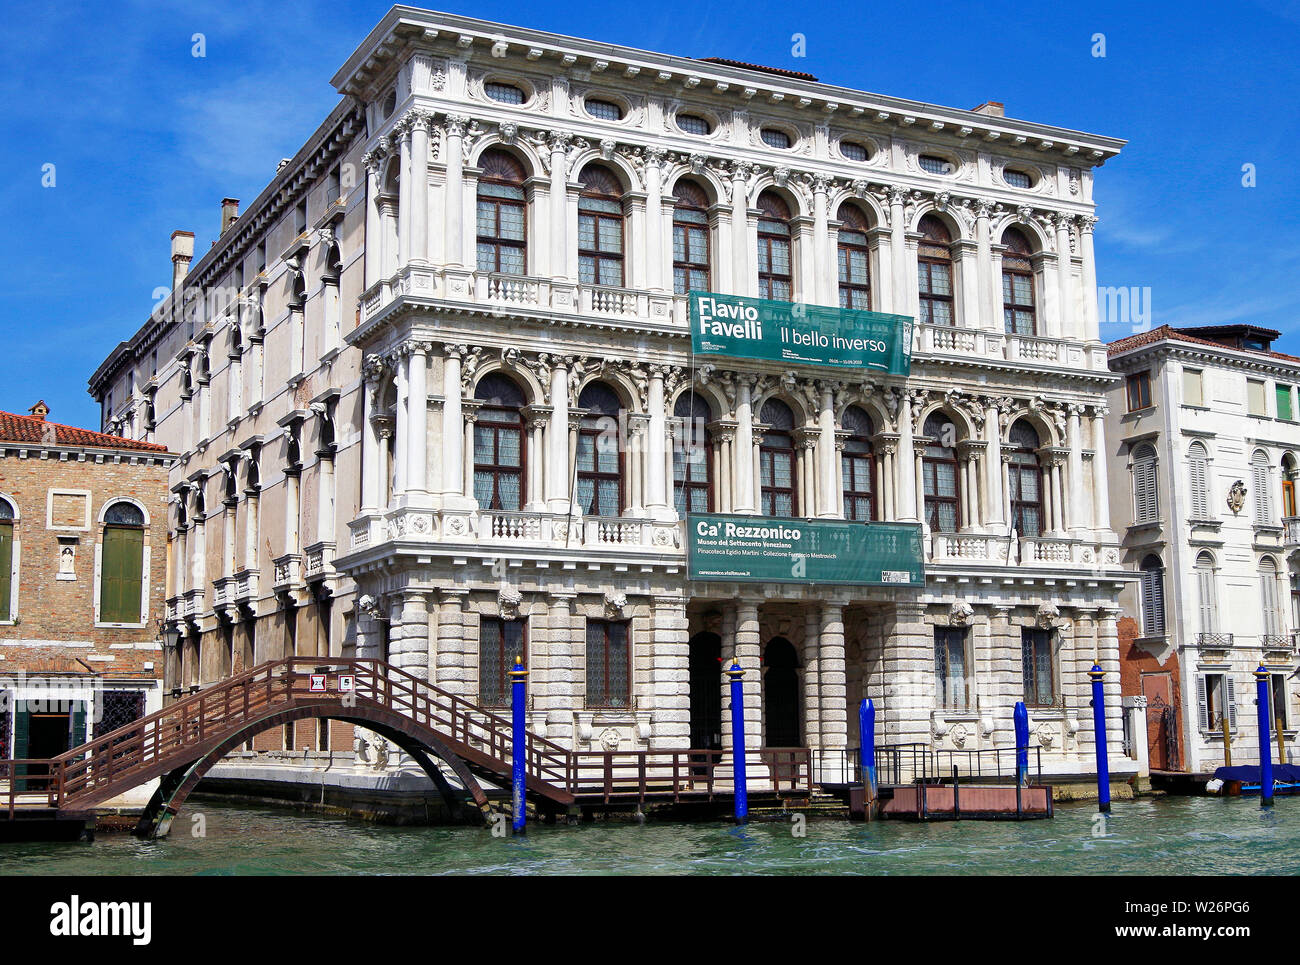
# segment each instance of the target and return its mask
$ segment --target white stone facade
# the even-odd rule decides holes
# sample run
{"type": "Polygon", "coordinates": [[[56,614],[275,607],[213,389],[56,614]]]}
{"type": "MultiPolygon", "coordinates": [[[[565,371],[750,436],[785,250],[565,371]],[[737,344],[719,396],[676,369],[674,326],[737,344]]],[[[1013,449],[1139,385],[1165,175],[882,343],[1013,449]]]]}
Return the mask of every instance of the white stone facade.
{"type": "Polygon", "coordinates": [[[1288,746],[1296,735],[1297,607],[1300,538],[1293,484],[1300,462],[1300,428],[1294,395],[1300,382],[1300,359],[1268,350],[1277,332],[1241,325],[1178,329],[1166,326],[1112,343],[1111,367],[1125,379],[1113,387],[1108,430],[1112,445],[1112,516],[1122,537],[1127,564],[1146,575],[1122,596],[1125,612],[1136,621],[1135,657],[1149,673],[1176,657],[1179,673],[1179,737],[1182,769],[1207,772],[1224,763],[1223,715],[1228,715],[1233,764],[1259,761],[1255,670],[1262,665],[1271,673],[1272,717],[1281,718],[1288,746]]]}
{"type": "MultiPolygon", "coordinates": [[[[1123,581],[1105,474],[1105,392],[1114,383],[1098,333],[1092,241],[1094,171],[1122,141],[833,87],[800,76],[662,55],[395,7],[333,78],[346,102],[189,275],[183,291],[241,278],[239,298],[205,325],[150,325],[100,368],[93,391],[120,401],[105,418],[140,410],[142,363],[159,344],[152,436],[187,454],[174,482],[186,514],[175,535],[173,618],[189,628],[176,679],[199,687],[241,665],[287,652],[381,656],[470,700],[486,700],[485,634],[523,620],[534,728],[580,750],[683,747],[730,736],[721,664],[745,668],[747,735],[754,747],[795,743],[838,754],[857,745],[856,702],[875,699],[879,741],[964,751],[1012,747],[1012,704],[1026,695],[1021,633],[1045,634],[1032,727],[1046,773],[1084,776],[1094,766],[1088,669],[1096,659],[1107,672],[1108,730],[1120,746],[1116,602],[1123,581]],[[759,514],[766,500],[791,499],[802,517],[846,518],[845,456],[865,441],[875,518],[924,524],[926,588],[690,583],[674,480],[688,451],[682,440],[699,440],[712,511],[759,514]],[[915,325],[911,377],[800,370],[760,362],[692,365],[676,214],[694,196],[709,291],[829,305],[862,296],[873,310],[954,322],[915,325]],[[480,505],[475,482],[491,475],[476,444],[503,410],[482,389],[495,377],[519,393],[505,410],[524,456],[500,506],[480,505]],[[617,440],[616,501],[590,513],[589,434],[597,394],[615,400],[607,436],[617,440]],[[1002,285],[1020,267],[1033,317],[1015,334],[1004,324],[1002,285]],[[766,485],[774,435],[788,441],[791,493],[766,485]],[[952,283],[920,291],[918,269],[939,245],[952,283]],[[936,642],[947,628],[955,636],[946,694],[936,679],[936,642]],[[939,472],[955,489],[941,513],[924,494],[939,472]],[[621,655],[626,632],[628,672],[589,665],[589,654],[621,655]],[[332,203],[325,171],[358,174],[332,203]],[[688,391],[708,415],[675,415],[688,391]],[[223,504],[222,473],[233,462],[237,481],[223,504]],[[247,348],[236,353],[228,332],[238,319],[247,348]],[[201,524],[193,497],[206,486],[201,524]],[[263,249],[266,269],[246,273],[263,249]]],[[[1137,765],[1112,753],[1112,772],[1123,777],[1137,765]]]]}

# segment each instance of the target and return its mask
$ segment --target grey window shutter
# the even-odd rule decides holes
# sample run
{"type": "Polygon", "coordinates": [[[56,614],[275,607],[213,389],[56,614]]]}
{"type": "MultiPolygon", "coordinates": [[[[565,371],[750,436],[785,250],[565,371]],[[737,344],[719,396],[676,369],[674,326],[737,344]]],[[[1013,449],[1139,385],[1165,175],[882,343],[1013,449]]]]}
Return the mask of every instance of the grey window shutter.
{"type": "Polygon", "coordinates": [[[1205,675],[1201,674],[1196,676],[1196,689],[1198,708],[1198,716],[1199,726],[1202,731],[1208,731],[1210,727],[1206,694],[1206,679],[1205,675]]]}
{"type": "Polygon", "coordinates": [[[1229,719],[1230,731],[1235,733],[1237,725],[1237,709],[1236,704],[1234,678],[1229,674],[1225,674],[1224,677],[1226,685],[1227,699],[1227,708],[1229,719]]]}

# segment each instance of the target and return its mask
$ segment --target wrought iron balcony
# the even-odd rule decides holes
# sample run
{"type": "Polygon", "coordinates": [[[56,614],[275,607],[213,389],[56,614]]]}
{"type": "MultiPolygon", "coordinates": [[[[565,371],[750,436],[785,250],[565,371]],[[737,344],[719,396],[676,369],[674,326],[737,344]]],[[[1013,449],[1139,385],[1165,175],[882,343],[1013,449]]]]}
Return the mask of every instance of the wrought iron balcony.
{"type": "Polygon", "coordinates": [[[1227,650],[1233,648],[1234,638],[1233,633],[1203,632],[1196,635],[1198,650],[1227,650]]]}
{"type": "Polygon", "coordinates": [[[1295,651],[1295,634],[1261,634],[1259,638],[1261,647],[1265,651],[1290,653],[1295,651]]]}
{"type": "Polygon", "coordinates": [[[1283,545],[1288,548],[1300,547],[1300,517],[1289,516],[1283,518],[1283,545]]]}

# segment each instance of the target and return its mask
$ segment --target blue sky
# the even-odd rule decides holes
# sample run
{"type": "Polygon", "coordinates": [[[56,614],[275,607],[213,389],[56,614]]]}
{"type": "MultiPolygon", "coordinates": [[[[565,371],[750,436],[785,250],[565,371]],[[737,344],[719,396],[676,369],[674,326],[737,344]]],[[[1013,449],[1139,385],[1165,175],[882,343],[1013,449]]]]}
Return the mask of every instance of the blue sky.
{"type": "MultiPolygon", "coordinates": [[[[811,72],[831,83],[968,109],[987,99],[1005,102],[1009,116],[1128,139],[1126,151],[1099,171],[1097,246],[1099,285],[1150,288],[1150,324],[1188,325],[1248,321],[1282,330],[1280,349],[1300,353],[1300,198],[1300,111],[1300,1],[1224,5],[1101,3],[1083,5],[943,3],[886,5],[826,0],[815,5],[761,0],[623,5],[580,0],[550,6],[509,0],[441,4],[442,10],[689,56],[720,56],[811,72]],[[806,57],[792,57],[791,36],[806,36],[806,57]],[[1096,33],[1105,34],[1106,57],[1092,56],[1096,33]],[[1242,186],[1245,164],[1254,165],[1256,187],[1242,186]]],[[[98,415],[85,381],[116,343],[134,333],[151,308],[154,289],[170,284],[169,235],[177,227],[196,231],[196,252],[206,251],[218,227],[221,197],[254,198],[272,177],[278,159],[292,155],[339,99],[327,80],[389,7],[384,2],[186,3],[9,3],[0,46],[1,203],[8,214],[11,240],[0,264],[1,324],[12,349],[0,364],[0,409],[22,412],[44,397],[57,421],[96,427],[98,415]],[[190,55],[194,33],[205,34],[206,57],[190,55]],[[46,164],[55,164],[55,187],[41,186],[46,164]]],[[[1108,340],[1130,333],[1118,324],[1102,331],[1108,340]]]]}

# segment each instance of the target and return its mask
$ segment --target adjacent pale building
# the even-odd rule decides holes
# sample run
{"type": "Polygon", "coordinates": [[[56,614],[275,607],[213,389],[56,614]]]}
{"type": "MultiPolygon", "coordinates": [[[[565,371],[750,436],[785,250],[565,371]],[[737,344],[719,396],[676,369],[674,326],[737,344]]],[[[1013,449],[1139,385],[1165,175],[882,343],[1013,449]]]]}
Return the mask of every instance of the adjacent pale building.
{"type": "MultiPolygon", "coordinates": [[[[810,746],[825,773],[842,775],[861,697],[876,701],[880,742],[968,752],[1012,747],[1012,705],[1025,699],[1045,773],[1081,779],[1094,768],[1088,667],[1107,670],[1108,731],[1121,742],[1117,597],[1124,582],[1106,482],[1106,392],[1115,384],[1098,334],[1092,237],[1094,172],[1123,142],[1006,117],[998,103],[962,111],[826,85],[809,75],[726,61],[687,59],[402,7],[391,10],[334,77],[342,103],[243,215],[226,203],[221,237],[186,275],[193,238],[175,236],[176,291],[91,379],[107,424],[175,448],[168,617],[183,636],[167,667],[178,687],[202,687],[253,663],[287,654],[379,656],[481,706],[504,705],[509,664],[522,653],[530,666],[530,726],[583,751],[720,746],[731,734],[722,664],[744,668],[748,740],[756,747],[810,746]],[[924,586],[689,580],[689,512],[921,527],[924,586]],[[913,358],[908,376],[692,355],[687,291],[895,313],[913,358]]],[[[327,753],[342,736],[299,730],[258,739],[265,750],[327,753]]],[[[1118,779],[1136,771],[1136,761],[1111,758],[1118,779]]]]}
{"type": "Polygon", "coordinates": [[[1278,721],[1288,744],[1294,739],[1297,659],[1295,630],[1300,627],[1300,568],[1295,559],[1300,533],[1295,494],[1300,444],[1296,388],[1300,383],[1300,359],[1270,350],[1277,331],[1242,324],[1192,328],[1159,327],[1110,344],[1110,366],[1124,378],[1111,391],[1112,516],[1123,538],[1126,562],[1139,571],[1141,581],[1124,592],[1123,604],[1133,623],[1124,643],[1125,694],[1145,699],[1152,768],[1207,772],[1224,763],[1226,740],[1235,763],[1256,763],[1259,753],[1254,671],[1262,665],[1270,672],[1271,719],[1278,721]]]}

